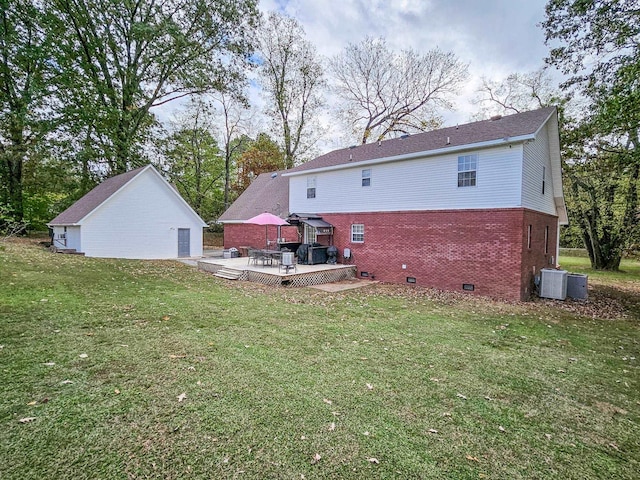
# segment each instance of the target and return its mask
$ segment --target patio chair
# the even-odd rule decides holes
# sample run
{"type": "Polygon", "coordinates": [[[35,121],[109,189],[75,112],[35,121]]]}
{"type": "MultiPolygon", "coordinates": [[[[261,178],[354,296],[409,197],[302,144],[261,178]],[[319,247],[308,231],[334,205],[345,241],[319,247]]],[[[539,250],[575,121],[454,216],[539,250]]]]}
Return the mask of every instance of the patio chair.
{"type": "Polygon", "coordinates": [[[261,258],[261,254],[260,250],[249,247],[248,248],[248,265],[252,263],[257,265],[257,263],[261,258]]]}

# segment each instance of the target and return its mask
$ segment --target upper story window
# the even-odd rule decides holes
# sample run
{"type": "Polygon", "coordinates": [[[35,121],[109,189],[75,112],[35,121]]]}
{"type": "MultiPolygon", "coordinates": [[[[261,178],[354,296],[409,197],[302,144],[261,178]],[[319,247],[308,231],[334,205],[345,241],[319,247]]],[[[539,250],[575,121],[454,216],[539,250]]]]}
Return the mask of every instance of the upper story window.
{"type": "Polygon", "coordinates": [[[371,185],[371,169],[363,169],[362,172],[362,185],[363,187],[367,187],[371,185]]]}
{"type": "Polygon", "coordinates": [[[544,196],[545,192],[546,174],[546,168],[544,165],[542,168],[542,187],[541,192],[544,196]]]}
{"type": "Polygon", "coordinates": [[[352,224],[351,227],[351,242],[356,243],[363,243],[364,241],[364,224],[352,224]]]}
{"type": "Polygon", "coordinates": [[[309,199],[316,198],[316,178],[315,176],[313,177],[307,177],[307,198],[309,199]]]}
{"type": "Polygon", "coordinates": [[[476,179],[478,160],[478,154],[462,155],[458,157],[458,187],[476,186],[476,179]]]}

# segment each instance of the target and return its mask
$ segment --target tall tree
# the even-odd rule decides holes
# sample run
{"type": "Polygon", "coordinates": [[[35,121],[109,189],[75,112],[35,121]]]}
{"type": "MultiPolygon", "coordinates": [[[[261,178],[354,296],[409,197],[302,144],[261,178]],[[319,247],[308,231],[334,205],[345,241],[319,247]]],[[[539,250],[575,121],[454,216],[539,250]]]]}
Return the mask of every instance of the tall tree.
{"type": "Polygon", "coordinates": [[[171,183],[175,184],[179,192],[196,212],[205,220],[210,220],[220,215],[223,210],[222,195],[224,183],[224,163],[222,154],[219,149],[214,134],[213,118],[210,105],[206,104],[203,99],[199,98],[193,100],[187,110],[176,120],[173,131],[165,138],[160,141],[160,149],[164,160],[160,166],[171,183]]]}
{"type": "Polygon", "coordinates": [[[467,67],[452,53],[434,49],[422,54],[409,49],[398,53],[391,51],[383,38],[377,39],[367,38],[358,44],[349,44],[342,53],[331,59],[330,66],[336,81],[336,91],[345,103],[340,115],[347,120],[362,144],[383,139],[393,135],[429,130],[440,126],[441,120],[438,114],[439,109],[452,109],[451,99],[467,76],[467,67]]]}
{"type": "Polygon", "coordinates": [[[18,222],[22,222],[24,216],[23,193],[23,168],[35,145],[44,137],[50,126],[50,101],[53,90],[52,85],[53,70],[49,61],[50,57],[49,47],[51,39],[45,24],[45,14],[40,7],[40,3],[29,0],[0,0],[0,205],[18,222]]]}
{"type": "Polygon", "coordinates": [[[277,127],[277,139],[284,151],[286,168],[292,168],[313,145],[317,139],[316,123],[319,110],[322,105],[321,93],[325,85],[322,66],[314,46],[305,39],[305,31],[295,19],[276,13],[270,13],[263,23],[259,33],[261,60],[261,76],[264,90],[269,100],[267,112],[277,127]]]}
{"type": "Polygon", "coordinates": [[[256,21],[256,0],[128,0],[117,2],[110,0],[47,0],[48,4],[58,19],[56,28],[58,52],[57,61],[64,72],[67,114],[100,144],[111,175],[122,172],[140,161],[142,140],[152,122],[151,108],[189,95],[218,89],[233,83],[243,74],[238,65],[250,51],[249,34],[256,21]]]}
{"type": "Polygon", "coordinates": [[[542,25],[546,33],[546,40],[552,47],[547,61],[569,76],[563,87],[567,91],[579,93],[589,102],[588,108],[565,132],[564,152],[566,177],[568,181],[567,191],[576,207],[572,215],[580,226],[593,268],[618,270],[623,252],[638,235],[640,151],[640,10],[636,0],[550,0],[546,7],[546,18],[542,25]]]}
{"type": "Polygon", "coordinates": [[[249,137],[246,136],[246,124],[248,121],[246,114],[247,104],[229,93],[223,91],[213,97],[220,106],[222,115],[222,124],[221,133],[224,158],[225,171],[224,192],[224,210],[229,208],[231,201],[231,177],[234,161],[242,152],[248,143],[249,137]]]}
{"type": "Polygon", "coordinates": [[[276,143],[266,133],[261,133],[257,137],[241,155],[238,161],[238,179],[235,188],[238,195],[242,193],[251,183],[256,177],[262,173],[272,172],[285,169],[285,154],[276,143]]]}
{"type": "Polygon", "coordinates": [[[553,105],[565,104],[565,99],[561,97],[558,87],[553,82],[546,68],[541,68],[535,71],[523,73],[512,73],[500,81],[484,77],[482,79],[482,84],[477,91],[477,95],[473,102],[480,107],[477,118],[482,119],[495,115],[507,115],[535,109],[553,105]]]}

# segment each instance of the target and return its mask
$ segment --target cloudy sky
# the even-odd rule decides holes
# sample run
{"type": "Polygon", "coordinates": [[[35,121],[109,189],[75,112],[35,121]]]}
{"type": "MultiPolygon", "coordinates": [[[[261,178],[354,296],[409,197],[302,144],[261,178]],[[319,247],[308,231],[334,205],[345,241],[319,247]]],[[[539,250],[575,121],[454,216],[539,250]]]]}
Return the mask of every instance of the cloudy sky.
{"type": "Polygon", "coordinates": [[[329,57],[338,53],[349,43],[357,43],[367,36],[385,37],[389,45],[397,50],[408,47],[418,51],[426,51],[435,47],[452,52],[469,65],[470,81],[458,102],[456,112],[444,116],[448,124],[467,122],[476,107],[468,102],[483,75],[495,79],[501,79],[510,73],[532,71],[541,67],[548,50],[544,43],[543,31],[538,25],[543,19],[546,0],[260,0],[260,9],[265,12],[276,10],[296,18],[304,28],[308,38],[323,56],[329,57]]]}
{"type": "MultiPolygon", "coordinates": [[[[533,71],[541,67],[548,50],[544,43],[543,31],[538,25],[543,19],[546,0],[260,0],[259,7],[262,12],[279,11],[297,19],[305,30],[307,39],[315,45],[319,54],[326,58],[336,55],[349,43],[358,43],[366,37],[384,37],[391,49],[409,48],[425,52],[436,47],[444,51],[454,52],[461,60],[469,65],[469,80],[457,100],[455,111],[443,114],[445,126],[468,122],[479,108],[470,102],[483,76],[499,81],[511,73],[533,71]]],[[[331,128],[336,128],[330,116],[325,115],[322,122],[329,132],[317,146],[320,153],[345,146],[345,137],[331,128]]],[[[179,103],[156,111],[162,121],[170,121],[176,111],[181,109],[179,103]]],[[[255,84],[248,94],[255,109],[259,112],[264,101],[255,84]]],[[[258,116],[254,116],[254,126],[250,134],[267,129],[258,116]]]]}

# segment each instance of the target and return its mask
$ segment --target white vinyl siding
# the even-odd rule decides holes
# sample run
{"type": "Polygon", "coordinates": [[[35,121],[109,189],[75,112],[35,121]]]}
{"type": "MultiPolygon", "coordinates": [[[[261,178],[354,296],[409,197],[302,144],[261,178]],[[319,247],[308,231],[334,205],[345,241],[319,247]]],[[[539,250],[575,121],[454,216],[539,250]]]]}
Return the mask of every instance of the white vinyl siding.
{"type": "Polygon", "coordinates": [[[144,259],[165,258],[176,258],[178,254],[178,228],[190,229],[191,234],[190,243],[192,256],[202,256],[202,224],[194,213],[171,191],[169,186],[154,172],[150,169],[141,173],[83,220],[81,227],[83,252],[88,256],[95,257],[136,258],[144,259]]]}
{"type": "Polygon", "coordinates": [[[81,231],[79,226],[55,226],[53,229],[54,240],[53,238],[53,245],[58,248],[65,249],[74,249],[78,252],[81,252],[82,243],[81,240],[81,231]]]}
{"type": "Polygon", "coordinates": [[[458,153],[434,157],[377,164],[375,168],[375,181],[367,188],[361,188],[362,166],[307,175],[295,175],[290,177],[290,211],[329,213],[453,209],[505,208],[521,206],[522,144],[515,144],[510,147],[508,145],[469,152],[478,154],[477,174],[479,179],[475,188],[458,188],[458,153]],[[311,200],[306,199],[307,177],[317,177],[323,188],[316,192],[316,198],[311,200]]]}
{"type": "Polygon", "coordinates": [[[542,128],[535,140],[529,142],[524,145],[523,156],[523,173],[522,196],[522,206],[541,212],[557,215],[554,200],[554,183],[551,178],[552,170],[549,155],[549,136],[546,128],[542,128]],[[545,174],[544,193],[542,193],[542,175],[545,174]]]}

